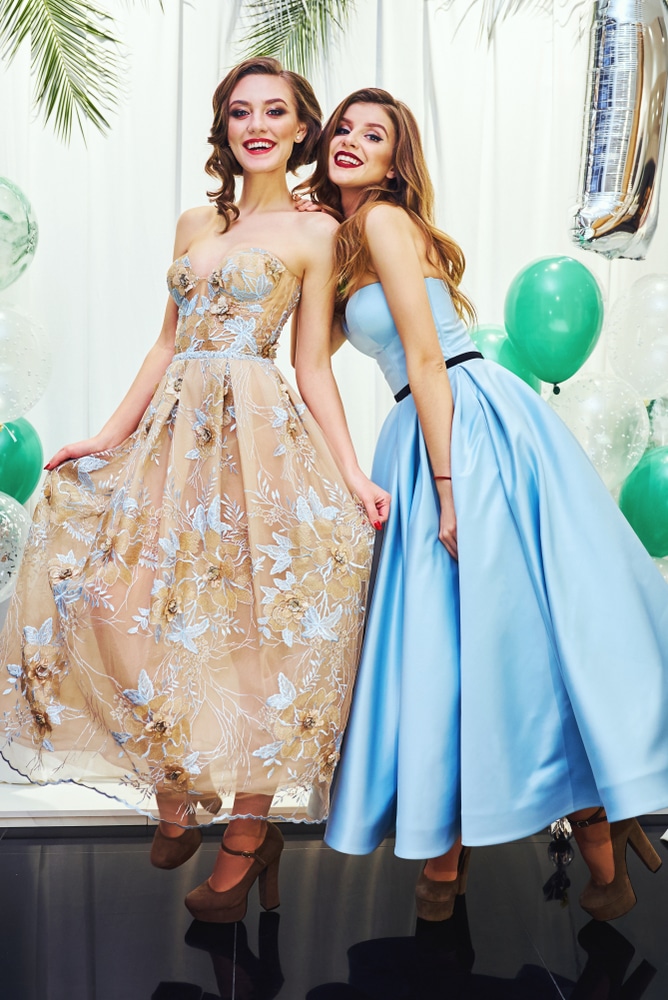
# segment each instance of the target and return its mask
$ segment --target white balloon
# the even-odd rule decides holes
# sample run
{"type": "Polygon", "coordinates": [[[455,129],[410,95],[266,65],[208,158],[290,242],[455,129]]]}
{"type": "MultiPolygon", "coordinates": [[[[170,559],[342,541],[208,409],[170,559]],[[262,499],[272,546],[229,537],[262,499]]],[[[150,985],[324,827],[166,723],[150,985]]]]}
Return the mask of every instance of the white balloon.
{"type": "Polygon", "coordinates": [[[668,275],[654,274],[645,276],[634,283],[626,294],[617,300],[610,311],[607,326],[609,332],[610,354],[611,363],[616,373],[633,387],[646,399],[655,398],[668,393],[668,275]]]}
{"type": "Polygon", "coordinates": [[[563,420],[581,444],[609,490],[613,490],[622,483],[643,455],[649,438],[650,426],[646,408],[642,399],[628,384],[613,376],[591,376],[579,374],[562,385],[560,394],[551,396],[550,405],[563,420]]]}
{"type": "Polygon", "coordinates": [[[36,404],[43,394],[51,373],[51,352],[44,332],[27,316],[18,310],[0,303],[0,423],[11,421],[21,417],[36,404]]]}
{"type": "Polygon", "coordinates": [[[15,588],[20,564],[31,521],[24,507],[12,497],[0,492],[0,602],[11,596],[15,588]]]}

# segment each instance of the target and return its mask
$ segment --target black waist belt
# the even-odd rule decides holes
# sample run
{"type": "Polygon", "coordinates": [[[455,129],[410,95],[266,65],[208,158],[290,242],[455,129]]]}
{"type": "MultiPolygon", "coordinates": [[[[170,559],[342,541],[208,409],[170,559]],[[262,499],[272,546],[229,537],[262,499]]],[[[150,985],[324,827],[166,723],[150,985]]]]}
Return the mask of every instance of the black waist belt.
{"type": "MultiPolygon", "coordinates": [[[[446,368],[449,369],[463,362],[475,359],[483,358],[482,353],[475,351],[470,351],[458,355],[446,360],[446,368]]],[[[394,397],[397,403],[407,397],[411,392],[410,385],[406,384],[394,397]]]]}

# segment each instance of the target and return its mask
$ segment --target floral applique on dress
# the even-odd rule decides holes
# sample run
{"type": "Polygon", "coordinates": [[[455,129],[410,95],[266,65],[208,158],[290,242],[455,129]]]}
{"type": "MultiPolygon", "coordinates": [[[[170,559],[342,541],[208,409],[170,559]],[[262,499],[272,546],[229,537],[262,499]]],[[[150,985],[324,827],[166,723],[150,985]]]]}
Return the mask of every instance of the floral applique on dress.
{"type": "Polygon", "coordinates": [[[187,256],[172,263],[166,281],[179,310],[175,355],[134,434],[116,449],[63,464],[46,478],[0,648],[6,681],[1,697],[2,753],[12,766],[37,782],[78,781],[154,815],[156,791],[181,795],[192,813],[200,799],[224,799],[216,819],[226,819],[235,793],[273,795],[272,814],[284,819],[322,819],[347,717],[360,640],[373,534],[365,515],[348,491],[316,422],[273,364],[277,337],[300,298],[299,279],[270,252],[252,249],[237,251],[206,277],[196,275],[187,256]]]}

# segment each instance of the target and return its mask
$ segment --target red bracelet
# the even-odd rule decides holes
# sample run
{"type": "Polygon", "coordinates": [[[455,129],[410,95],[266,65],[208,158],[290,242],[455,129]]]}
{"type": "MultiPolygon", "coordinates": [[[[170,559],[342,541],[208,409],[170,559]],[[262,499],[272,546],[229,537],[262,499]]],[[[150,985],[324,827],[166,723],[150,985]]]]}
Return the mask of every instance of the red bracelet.
{"type": "Polygon", "coordinates": [[[434,480],[452,480],[452,476],[439,475],[435,475],[434,477],[433,475],[434,480]]]}

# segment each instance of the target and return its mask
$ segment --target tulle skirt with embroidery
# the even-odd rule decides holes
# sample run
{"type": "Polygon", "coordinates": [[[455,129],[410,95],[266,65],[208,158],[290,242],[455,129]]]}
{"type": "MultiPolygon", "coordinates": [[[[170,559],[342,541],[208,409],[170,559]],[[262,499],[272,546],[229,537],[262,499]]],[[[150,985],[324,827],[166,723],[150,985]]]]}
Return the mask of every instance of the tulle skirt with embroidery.
{"type": "Polygon", "coordinates": [[[371,546],[367,519],[347,489],[316,423],[268,358],[201,359],[175,356],[136,432],[118,448],[66,463],[48,476],[37,510],[0,644],[2,756],[34,783],[73,781],[91,787],[155,817],[157,792],[181,804],[183,823],[215,821],[248,810],[234,796],[265,796],[269,815],[287,820],[319,820],[327,813],[329,788],[348,711],[360,641],[371,546]]]}

